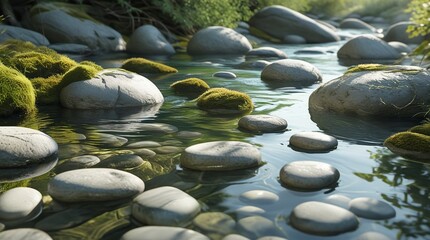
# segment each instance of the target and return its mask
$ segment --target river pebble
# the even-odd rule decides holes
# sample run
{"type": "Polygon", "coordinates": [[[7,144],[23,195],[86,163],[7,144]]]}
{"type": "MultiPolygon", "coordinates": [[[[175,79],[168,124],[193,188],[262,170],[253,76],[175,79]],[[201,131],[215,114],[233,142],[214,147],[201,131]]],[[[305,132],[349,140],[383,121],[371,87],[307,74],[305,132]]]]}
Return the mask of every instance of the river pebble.
{"type": "Polygon", "coordinates": [[[111,134],[103,133],[93,133],[88,135],[88,140],[94,141],[95,142],[99,145],[110,147],[120,147],[127,143],[129,139],[111,134]]]}
{"type": "Polygon", "coordinates": [[[345,209],[349,209],[349,204],[351,200],[352,199],[348,197],[340,194],[335,194],[328,196],[325,201],[326,202],[330,204],[332,204],[341,207],[345,209]]]}
{"type": "Polygon", "coordinates": [[[251,144],[237,141],[215,141],[213,142],[209,142],[197,144],[186,148],[182,154],[180,160],[182,166],[188,168],[197,170],[212,171],[234,170],[255,167],[261,165],[261,155],[259,150],[251,144]]]}
{"type": "Polygon", "coordinates": [[[40,230],[32,228],[19,228],[17,229],[13,229],[0,232],[0,240],[52,240],[52,238],[46,233],[40,230]]]}
{"type": "Polygon", "coordinates": [[[101,130],[103,131],[116,132],[131,133],[142,132],[150,132],[164,134],[174,133],[178,131],[178,128],[172,125],[163,123],[149,123],[133,122],[129,122],[131,123],[123,124],[109,124],[96,126],[101,130]]]}
{"type": "Polygon", "coordinates": [[[92,155],[81,155],[83,156],[79,156],[71,158],[56,166],[55,171],[57,174],[60,173],[72,170],[80,169],[84,168],[88,168],[93,166],[100,162],[100,158],[96,156],[92,155]]]}
{"type": "Polygon", "coordinates": [[[266,115],[248,115],[241,118],[238,123],[239,128],[253,132],[261,133],[274,132],[278,132],[283,131],[287,128],[288,124],[286,120],[282,118],[276,116],[266,115]]]}
{"type": "Polygon", "coordinates": [[[196,226],[200,231],[198,232],[211,233],[216,233],[221,235],[225,235],[230,233],[234,230],[236,223],[233,218],[226,214],[221,212],[206,212],[198,215],[193,221],[194,226],[196,226]]]}
{"type": "Polygon", "coordinates": [[[371,232],[366,232],[358,236],[355,240],[388,240],[393,239],[381,233],[370,231],[371,232]]]}
{"type": "Polygon", "coordinates": [[[153,157],[157,154],[152,150],[144,148],[139,148],[141,149],[133,149],[133,153],[143,158],[152,157],[153,157]]]}
{"type": "Polygon", "coordinates": [[[121,170],[132,169],[138,167],[144,163],[144,161],[140,156],[133,154],[119,154],[121,155],[117,155],[111,156],[105,159],[96,165],[95,167],[100,168],[112,168],[121,170]]]}
{"type": "Polygon", "coordinates": [[[89,169],[83,169],[68,171],[57,175],[48,182],[48,193],[55,199],[59,201],[69,202],[102,201],[114,200],[131,197],[143,191],[145,186],[143,181],[135,175],[120,170],[104,168],[93,168],[89,169]]]}
{"type": "Polygon", "coordinates": [[[13,222],[24,222],[29,221],[35,218],[41,214],[43,206],[42,197],[41,193],[35,189],[26,187],[18,187],[8,190],[0,195],[0,222],[1,222],[9,226],[13,222]]]}
{"type": "Polygon", "coordinates": [[[154,147],[153,151],[159,154],[170,154],[179,153],[183,151],[183,149],[182,147],[170,146],[163,146],[155,148],[154,147]]]}
{"type": "Polygon", "coordinates": [[[135,142],[127,145],[126,147],[129,148],[147,148],[160,147],[161,145],[160,143],[153,141],[138,141],[140,142],[135,142]]]}
{"type": "Polygon", "coordinates": [[[288,58],[286,53],[285,53],[281,50],[271,47],[261,47],[250,50],[246,55],[247,57],[251,56],[262,57],[262,58],[267,57],[282,59],[284,59],[288,58]]]}
{"type": "Polygon", "coordinates": [[[302,203],[294,208],[290,216],[290,221],[292,226],[301,231],[312,234],[319,235],[335,235],[346,232],[355,230],[359,224],[357,217],[351,212],[347,210],[337,206],[325,203],[313,201],[302,203]]]}
{"type": "Polygon", "coordinates": [[[209,240],[209,238],[195,231],[188,229],[177,227],[155,226],[147,226],[143,227],[136,228],[125,233],[119,240],[155,240],[153,239],[162,240],[209,240]]]}
{"type": "Polygon", "coordinates": [[[224,71],[220,71],[215,73],[214,72],[213,77],[225,78],[229,79],[233,79],[237,77],[236,74],[235,74],[231,72],[224,71]]]}
{"type": "Polygon", "coordinates": [[[350,201],[349,206],[349,210],[358,216],[365,218],[378,220],[387,219],[395,217],[396,213],[395,209],[391,206],[385,202],[376,199],[365,197],[359,197],[361,198],[356,198],[350,201]]]}
{"type": "Polygon", "coordinates": [[[239,197],[241,201],[249,204],[258,205],[272,204],[277,202],[279,200],[279,196],[274,193],[264,190],[253,190],[242,193],[239,197]]]}
{"type": "Polygon", "coordinates": [[[168,186],[164,186],[146,191],[137,196],[133,201],[132,206],[132,216],[143,223],[153,225],[176,226],[187,226],[200,211],[200,206],[196,199],[195,199],[186,193],[176,188],[168,186]]]}
{"type": "Polygon", "coordinates": [[[339,180],[340,174],[338,170],[329,164],[321,162],[313,161],[296,161],[284,165],[280,171],[280,179],[283,184],[287,187],[299,190],[316,190],[324,188],[334,184],[339,180]]]}
{"type": "Polygon", "coordinates": [[[237,229],[239,233],[243,235],[252,239],[269,235],[276,235],[280,236],[282,234],[272,221],[266,218],[259,216],[251,216],[249,217],[243,218],[238,221],[237,225],[237,229]]]}
{"type": "Polygon", "coordinates": [[[200,138],[203,134],[199,132],[189,131],[182,131],[178,132],[176,136],[179,138],[188,139],[193,139],[200,138]]]}
{"type": "Polygon", "coordinates": [[[297,150],[301,150],[315,152],[324,152],[332,150],[336,148],[338,144],[337,139],[333,137],[323,133],[317,132],[300,132],[302,133],[297,133],[291,136],[289,142],[293,149],[297,150]]]}
{"type": "Polygon", "coordinates": [[[257,215],[263,215],[266,211],[261,208],[253,206],[244,206],[235,210],[234,213],[236,214],[237,218],[242,218],[257,215]]]}

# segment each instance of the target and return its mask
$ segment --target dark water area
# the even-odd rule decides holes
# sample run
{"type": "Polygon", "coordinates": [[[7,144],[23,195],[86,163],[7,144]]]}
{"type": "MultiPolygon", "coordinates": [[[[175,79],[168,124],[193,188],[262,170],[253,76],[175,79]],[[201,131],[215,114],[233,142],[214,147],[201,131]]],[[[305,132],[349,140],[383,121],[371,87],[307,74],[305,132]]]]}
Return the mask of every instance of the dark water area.
{"type": "MultiPolygon", "coordinates": [[[[57,107],[41,107],[36,116],[23,120],[0,120],[0,125],[17,125],[37,129],[53,137],[59,145],[60,156],[59,164],[68,158],[85,154],[100,155],[127,152],[126,148],[113,146],[105,141],[89,137],[95,133],[106,133],[127,138],[129,143],[140,141],[156,141],[163,145],[184,148],[197,143],[219,140],[238,140],[256,145],[262,153],[262,159],[266,164],[256,169],[217,173],[191,171],[178,166],[180,153],[158,154],[155,158],[146,159],[152,170],[133,169],[128,171],[144,179],[147,189],[168,185],[180,188],[199,200],[203,212],[221,211],[228,214],[237,220],[235,210],[246,205],[238,196],[249,190],[267,190],[279,196],[279,201],[273,204],[257,206],[265,210],[264,217],[273,221],[283,237],[290,239],[353,239],[365,232],[374,231],[384,234],[391,239],[430,239],[430,165],[407,160],[392,153],[382,145],[383,141],[393,133],[406,130],[420,122],[394,119],[377,120],[331,114],[310,115],[308,108],[308,96],[320,85],[281,87],[268,85],[260,79],[260,70],[243,69],[239,66],[247,59],[243,57],[204,57],[194,58],[184,54],[178,54],[168,59],[164,58],[153,59],[177,68],[180,72],[173,74],[147,77],[155,83],[165,98],[163,105],[152,109],[125,109],[94,111],[68,110],[57,107]],[[326,202],[340,195],[350,198],[369,197],[385,201],[395,208],[397,217],[386,220],[372,220],[360,218],[360,227],[355,231],[329,237],[309,235],[294,229],[289,223],[289,215],[295,206],[306,201],[321,201],[326,202]],[[213,116],[196,108],[196,103],[184,97],[174,95],[169,86],[172,82],[191,77],[198,77],[205,80],[211,87],[223,87],[244,92],[250,95],[255,105],[254,114],[268,114],[284,118],[288,121],[288,131],[258,135],[240,131],[236,126],[240,116],[213,116]],[[281,186],[278,173],[284,164],[298,160],[311,160],[329,163],[340,171],[340,179],[337,187],[313,192],[294,191],[281,186]],[[318,131],[334,136],[339,142],[337,149],[326,153],[307,153],[296,151],[288,146],[290,135],[304,131],[318,131]],[[135,131],[132,124],[159,124],[164,130],[135,131]],[[172,125],[180,131],[200,132],[203,136],[193,139],[182,138],[176,131],[170,131],[172,125]],[[237,75],[237,79],[224,79],[211,76],[218,71],[230,71],[237,75]]],[[[58,225],[62,218],[79,220],[65,229],[48,231],[54,239],[118,239],[126,230],[131,229],[138,224],[129,219],[128,201],[94,205],[70,206],[68,214],[55,218],[58,225]]],[[[324,83],[341,75],[348,68],[339,64],[336,53],[343,42],[315,45],[267,45],[283,50],[292,59],[299,59],[312,63],[321,71],[324,83]],[[293,54],[299,49],[317,47],[324,50],[325,54],[293,54]]],[[[55,173],[55,168],[50,172],[35,178],[18,182],[37,189],[45,195],[47,182],[55,173]]],[[[130,56],[123,54],[101,56],[91,59],[104,67],[119,67],[122,61],[130,56]]]]}

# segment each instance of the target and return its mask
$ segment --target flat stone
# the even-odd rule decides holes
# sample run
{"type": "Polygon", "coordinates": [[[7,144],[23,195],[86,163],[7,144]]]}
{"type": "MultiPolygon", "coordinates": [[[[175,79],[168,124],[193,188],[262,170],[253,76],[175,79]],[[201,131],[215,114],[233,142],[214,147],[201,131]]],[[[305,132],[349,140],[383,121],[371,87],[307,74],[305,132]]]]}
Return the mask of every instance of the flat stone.
{"type": "Polygon", "coordinates": [[[142,148],[140,149],[133,149],[133,153],[143,158],[150,157],[154,157],[156,154],[153,150],[142,148]]]}
{"type": "Polygon", "coordinates": [[[100,125],[97,127],[101,130],[106,131],[127,132],[135,133],[138,132],[143,132],[147,133],[148,132],[168,134],[170,133],[174,133],[178,131],[178,128],[174,126],[169,124],[159,123],[145,123],[135,122],[137,123],[131,122],[133,123],[121,124],[112,124],[100,125]]]}
{"type": "Polygon", "coordinates": [[[329,164],[321,162],[313,161],[296,161],[284,165],[280,171],[280,179],[282,183],[287,187],[300,190],[316,190],[324,188],[329,187],[337,182],[340,176],[340,174],[338,170],[329,164]]]}
{"type": "Polygon", "coordinates": [[[345,209],[349,209],[349,204],[351,200],[350,198],[340,194],[334,194],[327,197],[326,200],[327,203],[341,207],[345,209]]]}
{"type": "Polygon", "coordinates": [[[117,136],[112,134],[100,133],[93,133],[88,135],[88,139],[95,142],[99,145],[111,147],[120,147],[122,146],[128,142],[128,139],[123,137],[117,136]]]}
{"type": "Polygon", "coordinates": [[[387,219],[395,217],[396,213],[395,209],[391,206],[385,202],[376,199],[364,197],[359,197],[361,198],[356,198],[350,201],[349,206],[349,210],[355,214],[360,217],[371,219],[380,220],[387,219]]]}
{"type": "Polygon", "coordinates": [[[181,131],[176,134],[176,135],[178,138],[189,139],[193,139],[200,138],[203,134],[199,132],[189,131],[181,131]]]}
{"type": "Polygon", "coordinates": [[[40,230],[31,228],[20,228],[16,229],[13,229],[0,232],[0,240],[48,240],[52,240],[52,238],[46,233],[40,230]]]}
{"type": "Polygon", "coordinates": [[[169,140],[167,140],[159,143],[162,145],[165,146],[183,146],[183,142],[179,141],[180,140],[171,139],[169,140]]]}
{"type": "Polygon", "coordinates": [[[236,223],[233,218],[226,214],[221,212],[206,212],[198,215],[193,221],[194,226],[195,226],[201,231],[199,232],[212,233],[217,233],[223,235],[229,234],[229,233],[233,232],[235,227],[236,223]]]}
{"type": "Polygon", "coordinates": [[[252,216],[240,219],[237,223],[237,229],[239,233],[247,237],[254,239],[268,235],[275,235],[279,236],[282,234],[272,221],[266,218],[259,216],[252,216]]]}
{"type": "Polygon", "coordinates": [[[239,197],[241,201],[249,204],[258,205],[272,204],[277,202],[279,200],[279,196],[271,192],[264,190],[253,190],[242,193],[239,197]]]}
{"type": "Polygon", "coordinates": [[[186,148],[181,155],[180,162],[183,167],[197,170],[210,171],[215,171],[234,170],[255,167],[259,166],[261,163],[261,155],[259,150],[251,144],[237,141],[216,141],[212,142],[209,142],[197,144],[186,148]]]}
{"type": "Polygon", "coordinates": [[[258,47],[260,48],[256,48],[249,51],[246,56],[264,57],[268,57],[281,59],[285,59],[287,58],[287,54],[280,50],[272,47],[258,47]]]}
{"type": "Polygon", "coordinates": [[[168,186],[164,186],[146,191],[137,196],[133,201],[132,206],[132,216],[144,224],[170,226],[187,226],[200,211],[200,206],[196,199],[179,189],[168,186]]]}
{"type": "Polygon", "coordinates": [[[244,206],[235,210],[234,212],[237,216],[237,218],[241,218],[258,215],[263,215],[266,211],[261,208],[253,206],[244,206]]]}
{"type": "Polygon", "coordinates": [[[42,194],[38,191],[32,188],[24,187],[16,187],[5,192],[0,195],[0,221],[8,225],[8,221],[12,221],[21,219],[27,217],[26,221],[29,221],[41,214],[43,206],[42,199],[42,194]],[[27,219],[31,216],[31,219],[27,219]]]}
{"type": "Polygon", "coordinates": [[[48,182],[48,193],[55,199],[59,201],[70,202],[99,201],[105,201],[114,200],[131,197],[143,191],[145,186],[143,181],[135,175],[120,170],[103,168],[93,168],[89,169],[83,169],[68,171],[57,175],[48,182]]]}
{"type": "Polygon", "coordinates": [[[260,133],[261,132],[265,133],[270,132],[278,132],[283,131],[287,128],[288,124],[286,120],[282,118],[276,116],[266,115],[248,115],[241,118],[238,123],[239,128],[254,132],[260,133]]]}
{"type": "Polygon", "coordinates": [[[155,150],[153,151],[159,154],[170,154],[179,153],[183,151],[183,149],[182,147],[170,146],[163,146],[152,149],[155,150]]]}
{"type": "Polygon", "coordinates": [[[307,62],[301,60],[287,59],[282,60],[274,61],[263,69],[261,73],[261,79],[266,82],[272,83],[276,83],[280,85],[281,83],[288,84],[300,84],[307,85],[322,81],[322,76],[319,70],[313,65],[307,62]]]}
{"type": "Polygon", "coordinates": [[[177,227],[153,226],[144,226],[146,227],[141,227],[133,229],[127,232],[122,236],[120,240],[151,240],[155,239],[170,240],[209,240],[209,238],[198,232],[188,229],[177,227]]]}
{"type": "Polygon", "coordinates": [[[160,143],[153,141],[138,141],[140,142],[135,142],[127,145],[126,147],[129,148],[147,148],[160,147],[161,145],[160,143]]]}
{"type": "Polygon", "coordinates": [[[132,169],[138,167],[144,163],[144,161],[140,156],[133,154],[121,154],[119,155],[115,155],[107,158],[102,161],[95,166],[95,167],[102,168],[112,168],[121,170],[132,169]]]}
{"type": "Polygon", "coordinates": [[[229,79],[233,79],[237,77],[236,74],[235,74],[231,72],[224,71],[220,71],[215,73],[214,72],[213,77],[216,77],[229,79]]]}
{"type": "Polygon", "coordinates": [[[325,236],[330,235],[335,235],[354,230],[358,227],[359,223],[358,219],[354,214],[347,210],[334,205],[313,201],[302,203],[294,208],[290,216],[290,223],[295,228],[306,233],[325,236]]]}
{"type": "Polygon", "coordinates": [[[92,155],[84,155],[80,156],[74,157],[67,160],[59,165],[56,166],[55,171],[57,174],[60,173],[72,170],[80,169],[84,168],[88,168],[93,166],[100,162],[100,158],[96,156],[92,155]]]}
{"type": "Polygon", "coordinates": [[[289,142],[292,147],[297,150],[316,152],[324,152],[332,150],[336,148],[338,144],[337,139],[329,135],[323,133],[317,132],[301,132],[295,134],[291,136],[289,142]]]}
{"type": "Polygon", "coordinates": [[[388,240],[393,239],[381,233],[370,231],[371,232],[366,232],[358,236],[355,240],[388,240]]]}

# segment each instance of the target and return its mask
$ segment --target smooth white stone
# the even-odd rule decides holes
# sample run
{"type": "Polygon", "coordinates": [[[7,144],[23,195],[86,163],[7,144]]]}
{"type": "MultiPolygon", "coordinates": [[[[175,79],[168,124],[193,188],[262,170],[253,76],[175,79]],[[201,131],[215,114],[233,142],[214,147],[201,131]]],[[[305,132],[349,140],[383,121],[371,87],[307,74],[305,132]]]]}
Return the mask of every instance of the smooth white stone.
{"type": "Polygon", "coordinates": [[[231,72],[224,71],[220,71],[215,73],[214,72],[213,77],[225,78],[229,79],[233,79],[237,77],[236,74],[235,74],[231,72]]]}
{"type": "Polygon", "coordinates": [[[114,169],[102,168],[93,168],[89,169],[83,169],[68,171],[57,175],[48,182],[48,193],[55,199],[60,201],[69,202],[102,201],[114,200],[131,197],[142,192],[145,186],[143,181],[139,177],[124,171],[114,169]]]}
{"type": "Polygon", "coordinates": [[[32,228],[19,228],[17,229],[13,229],[0,232],[0,240],[52,240],[52,238],[46,233],[40,230],[32,228]]]}
{"type": "Polygon", "coordinates": [[[143,223],[153,225],[176,226],[187,226],[200,211],[200,206],[196,199],[179,189],[168,186],[148,190],[142,193],[133,200],[132,207],[132,216],[143,223]]]}
{"type": "Polygon", "coordinates": [[[145,148],[160,147],[161,145],[160,143],[153,141],[138,141],[140,142],[135,142],[127,145],[126,147],[129,148],[145,148]]]}
{"type": "Polygon", "coordinates": [[[372,231],[370,232],[366,232],[358,236],[355,240],[389,240],[393,239],[385,235],[377,232],[372,232],[372,231]]]}
{"type": "Polygon", "coordinates": [[[263,215],[266,211],[261,208],[253,206],[244,206],[235,210],[234,212],[237,216],[237,218],[241,218],[258,215],[263,215]]]}
{"type": "Polygon", "coordinates": [[[177,227],[153,226],[147,226],[143,227],[136,228],[125,233],[119,240],[156,240],[154,239],[161,240],[209,240],[209,238],[195,231],[188,229],[177,227]]]}
{"type": "Polygon", "coordinates": [[[230,234],[221,239],[224,240],[250,240],[250,239],[241,235],[237,234],[230,234]]]}
{"type": "Polygon", "coordinates": [[[42,194],[38,191],[32,188],[24,187],[16,187],[5,192],[0,195],[0,222],[14,220],[27,217],[32,214],[38,207],[41,214],[42,208],[42,194]]]}
{"type": "Polygon", "coordinates": [[[325,203],[313,201],[302,203],[295,207],[290,215],[290,221],[292,226],[301,231],[312,234],[319,235],[335,235],[346,232],[355,230],[359,224],[357,217],[351,212],[347,210],[337,206],[325,203]]]}
{"type": "Polygon", "coordinates": [[[391,206],[385,202],[376,199],[364,197],[359,197],[361,198],[356,198],[350,201],[349,206],[349,210],[355,214],[359,217],[378,220],[387,219],[395,217],[396,213],[395,209],[391,206]]]}
{"type": "Polygon", "coordinates": [[[279,200],[279,196],[274,193],[264,190],[252,190],[242,193],[239,198],[239,199],[244,202],[250,204],[258,205],[262,204],[262,205],[275,203],[279,200]]]}
{"type": "Polygon", "coordinates": [[[321,162],[313,161],[296,161],[284,165],[280,172],[280,179],[283,184],[288,187],[292,188],[296,188],[302,190],[316,190],[324,188],[329,186],[337,182],[340,176],[340,174],[338,170],[329,164],[321,162]]]}
{"type": "Polygon", "coordinates": [[[236,223],[233,218],[226,214],[221,212],[207,212],[199,214],[197,217],[194,218],[193,223],[197,228],[205,232],[210,233],[216,233],[224,235],[233,232],[233,231],[235,227],[236,223]]]}
{"type": "Polygon", "coordinates": [[[324,151],[328,151],[332,150],[336,148],[338,144],[337,139],[329,135],[323,133],[317,132],[301,132],[295,134],[291,136],[289,141],[290,145],[300,150],[309,151],[317,151],[315,152],[324,151]]]}

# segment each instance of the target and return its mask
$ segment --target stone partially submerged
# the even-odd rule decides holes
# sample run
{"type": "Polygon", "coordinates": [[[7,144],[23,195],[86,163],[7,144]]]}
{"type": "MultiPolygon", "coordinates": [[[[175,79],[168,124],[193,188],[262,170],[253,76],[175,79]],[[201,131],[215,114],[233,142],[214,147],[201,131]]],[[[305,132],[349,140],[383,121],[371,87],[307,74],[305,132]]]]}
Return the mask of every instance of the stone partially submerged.
{"type": "Polygon", "coordinates": [[[309,113],[334,112],[344,114],[374,117],[403,117],[408,118],[419,117],[423,117],[428,110],[430,103],[430,74],[428,70],[419,67],[390,65],[366,64],[351,68],[342,76],[326,83],[321,86],[310,95],[309,102],[309,113]]]}
{"type": "Polygon", "coordinates": [[[352,60],[378,60],[397,59],[401,57],[401,54],[393,47],[384,41],[375,36],[368,34],[364,34],[366,35],[361,35],[352,39],[347,42],[338,50],[337,55],[339,59],[352,60]]]}
{"type": "Polygon", "coordinates": [[[131,53],[149,55],[171,55],[175,53],[173,46],[169,43],[163,35],[158,29],[151,25],[143,25],[136,29],[131,36],[127,44],[127,52],[131,53]]]}

